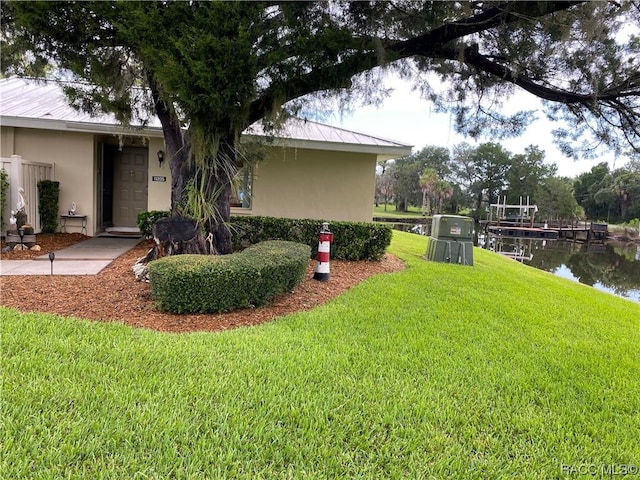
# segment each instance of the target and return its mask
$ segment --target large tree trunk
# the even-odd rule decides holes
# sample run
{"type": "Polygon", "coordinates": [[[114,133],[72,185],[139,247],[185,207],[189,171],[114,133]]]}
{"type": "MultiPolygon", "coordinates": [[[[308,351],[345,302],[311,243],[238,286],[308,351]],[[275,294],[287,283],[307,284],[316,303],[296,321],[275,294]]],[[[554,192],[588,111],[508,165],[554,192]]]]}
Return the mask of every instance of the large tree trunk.
{"type": "Polygon", "coordinates": [[[161,122],[169,167],[171,172],[171,209],[172,215],[177,215],[178,209],[182,202],[186,184],[195,173],[193,166],[193,162],[190,162],[188,140],[184,131],[183,131],[177,118],[172,114],[167,105],[161,98],[156,84],[151,73],[148,73],[148,79],[157,117],[161,122]]]}
{"type": "Polygon", "coordinates": [[[148,262],[167,256],[185,254],[204,254],[215,253],[212,249],[212,245],[202,235],[201,229],[195,221],[185,218],[177,216],[160,218],[153,227],[154,246],[149,250],[145,256],[139,258],[132,268],[135,276],[138,281],[148,281],[148,262]]]}
{"type": "MultiPolygon", "coordinates": [[[[205,228],[213,236],[214,252],[221,254],[228,254],[232,252],[231,235],[228,225],[230,218],[230,201],[233,176],[238,168],[234,134],[228,134],[220,143],[216,159],[209,159],[211,173],[207,179],[207,196],[215,205],[218,217],[208,219],[205,223],[205,228]]],[[[184,201],[185,188],[189,181],[195,177],[197,170],[194,162],[190,156],[190,146],[186,134],[181,128],[179,123],[171,113],[165,102],[161,98],[153,78],[149,74],[149,81],[155,105],[156,113],[162,125],[165,144],[172,179],[171,192],[171,211],[173,216],[177,216],[184,201]]]]}
{"type": "Polygon", "coordinates": [[[178,147],[174,144],[170,146],[169,142],[166,142],[167,150],[170,156],[173,151],[173,156],[171,156],[170,166],[172,182],[171,187],[171,211],[173,216],[179,214],[179,210],[184,201],[184,195],[186,186],[190,179],[194,178],[195,172],[193,162],[189,161],[188,150],[186,147],[178,147]]]}
{"type": "MultiPolygon", "coordinates": [[[[220,144],[216,159],[207,159],[208,165],[203,174],[206,175],[205,188],[205,199],[215,206],[215,216],[202,221],[207,232],[213,235],[213,241],[216,254],[228,254],[232,252],[231,236],[228,225],[230,218],[230,202],[233,178],[238,168],[236,160],[235,146],[233,141],[223,140],[220,144]]],[[[184,204],[185,188],[190,180],[194,179],[198,173],[195,163],[189,159],[186,146],[180,147],[167,141],[167,152],[175,152],[171,157],[172,191],[171,198],[173,215],[177,215],[184,204]]]]}

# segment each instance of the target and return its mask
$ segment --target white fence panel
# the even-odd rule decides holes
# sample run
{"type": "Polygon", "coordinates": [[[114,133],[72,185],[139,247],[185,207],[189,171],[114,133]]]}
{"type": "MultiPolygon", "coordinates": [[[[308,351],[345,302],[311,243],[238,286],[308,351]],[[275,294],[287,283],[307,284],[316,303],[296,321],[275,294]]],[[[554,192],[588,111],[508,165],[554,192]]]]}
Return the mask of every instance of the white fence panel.
{"type": "Polygon", "coordinates": [[[25,212],[27,215],[27,222],[33,226],[36,233],[40,233],[41,229],[38,206],[38,196],[37,183],[41,180],[54,180],[55,169],[53,164],[34,162],[22,159],[20,155],[12,155],[11,158],[0,158],[0,168],[4,169],[8,174],[9,186],[9,192],[3,216],[6,224],[2,229],[4,233],[8,225],[11,210],[15,210],[19,197],[18,190],[21,186],[24,190],[24,196],[26,203],[25,212]]]}

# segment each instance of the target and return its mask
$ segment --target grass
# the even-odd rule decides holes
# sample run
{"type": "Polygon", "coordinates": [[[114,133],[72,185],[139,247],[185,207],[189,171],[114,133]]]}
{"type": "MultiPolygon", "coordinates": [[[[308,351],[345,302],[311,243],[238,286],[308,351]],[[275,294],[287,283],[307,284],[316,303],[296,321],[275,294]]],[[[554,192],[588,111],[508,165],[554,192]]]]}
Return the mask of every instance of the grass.
{"type": "Polygon", "coordinates": [[[388,217],[393,218],[400,217],[398,218],[407,217],[422,217],[421,209],[418,207],[409,206],[407,212],[397,211],[395,204],[387,204],[385,212],[385,207],[382,203],[377,206],[374,206],[373,211],[373,217],[388,217]]]}
{"type": "Polygon", "coordinates": [[[322,307],[260,326],[213,334],[164,334],[122,326],[1,309],[2,323],[2,478],[245,478],[249,479],[321,478],[573,478],[571,470],[640,464],[640,306],[475,248],[473,268],[423,261],[426,238],[395,231],[391,251],[408,262],[406,271],[373,277],[322,307]]]}

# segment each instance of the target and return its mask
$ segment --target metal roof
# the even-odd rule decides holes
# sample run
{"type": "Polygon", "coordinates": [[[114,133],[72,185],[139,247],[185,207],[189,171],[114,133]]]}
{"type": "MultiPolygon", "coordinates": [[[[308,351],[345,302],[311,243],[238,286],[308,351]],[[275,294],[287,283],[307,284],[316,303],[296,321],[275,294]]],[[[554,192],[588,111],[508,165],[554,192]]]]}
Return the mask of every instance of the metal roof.
{"type": "MultiPolygon", "coordinates": [[[[161,122],[154,116],[150,117],[145,125],[139,124],[124,128],[111,114],[91,115],[71,107],[64,93],[60,82],[26,79],[14,77],[0,80],[0,124],[6,126],[100,133],[110,133],[162,137],[161,122]]],[[[394,141],[323,124],[314,121],[294,118],[288,120],[273,140],[274,144],[292,147],[370,153],[392,158],[410,154],[412,146],[394,141]]],[[[271,136],[264,132],[263,125],[259,122],[246,129],[243,135],[250,136],[271,136]]]]}
{"type": "Polygon", "coordinates": [[[77,110],[71,107],[62,90],[61,85],[57,83],[23,79],[14,77],[0,80],[0,111],[2,116],[65,121],[95,123],[115,123],[114,119],[105,115],[93,117],[88,114],[77,110]]]}

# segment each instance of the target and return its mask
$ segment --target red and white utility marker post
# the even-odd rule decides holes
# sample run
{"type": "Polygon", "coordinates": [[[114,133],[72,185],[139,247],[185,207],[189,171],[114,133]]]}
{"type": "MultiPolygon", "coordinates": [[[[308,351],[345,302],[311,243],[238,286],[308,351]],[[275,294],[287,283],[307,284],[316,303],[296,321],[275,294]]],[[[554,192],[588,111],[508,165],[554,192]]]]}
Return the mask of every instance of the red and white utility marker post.
{"type": "Polygon", "coordinates": [[[333,233],[330,232],[328,226],[330,225],[325,221],[319,234],[319,241],[316,267],[313,279],[321,281],[329,281],[330,277],[330,245],[333,241],[333,233]]]}

